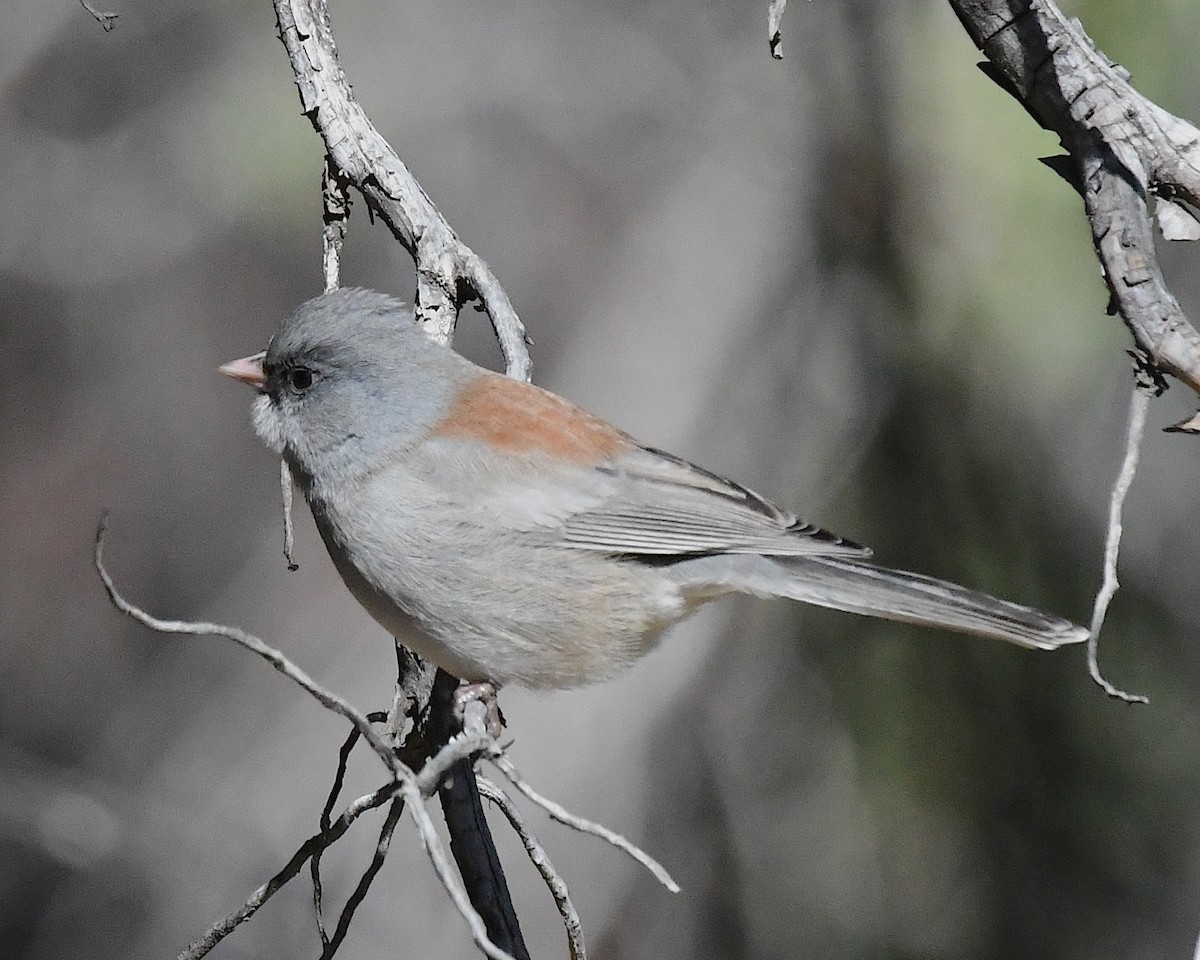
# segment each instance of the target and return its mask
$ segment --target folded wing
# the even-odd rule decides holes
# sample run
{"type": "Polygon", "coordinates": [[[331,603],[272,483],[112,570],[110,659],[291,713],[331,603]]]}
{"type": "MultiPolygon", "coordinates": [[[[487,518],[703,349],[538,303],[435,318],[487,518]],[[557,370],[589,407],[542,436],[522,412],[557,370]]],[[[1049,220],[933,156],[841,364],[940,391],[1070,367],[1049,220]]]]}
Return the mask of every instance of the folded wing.
{"type": "Polygon", "coordinates": [[[626,452],[615,464],[596,468],[609,479],[610,495],[563,520],[561,533],[563,545],[579,549],[648,556],[685,556],[721,553],[751,553],[775,556],[836,555],[866,557],[871,551],[798,519],[747,489],[675,457],[650,448],[636,447],[626,452]]]}

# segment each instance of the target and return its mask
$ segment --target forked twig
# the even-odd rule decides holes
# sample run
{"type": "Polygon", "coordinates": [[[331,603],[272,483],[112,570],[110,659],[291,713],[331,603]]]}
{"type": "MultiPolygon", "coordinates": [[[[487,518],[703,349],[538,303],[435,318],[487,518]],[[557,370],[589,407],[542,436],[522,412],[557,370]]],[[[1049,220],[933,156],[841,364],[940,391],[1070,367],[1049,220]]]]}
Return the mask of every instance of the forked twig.
{"type": "Polygon", "coordinates": [[[400,782],[395,782],[357,800],[348,807],[329,829],[309,838],[277,873],[252,893],[239,908],[215,923],[180,954],[178,960],[200,960],[236,928],[251,918],[263,904],[298,874],[307,860],[341,838],[357,818],[367,811],[385,803],[401,790],[400,782]]]}
{"type": "Polygon", "coordinates": [[[404,800],[396,797],[393,801],[381,830],[370,862],[344,906],[332,938],[326,939],[322,929],[323,949],[319,960],[331,960],[349,932],[349,926],[358,907],[364,900],[374,879],[382,867],[388,853],[395,827],[404,810],[404,800]]]}
{"type": "MultiPolygon", "coordinates": [[[[482,918],[472,905],[462,882],[452,868],[445,849],[423,802],[416,802],[407,804],[422,843],[438,877],[462,917],[466,920],[474,942],[486,954],[494,960],[514,960],[511,955],[494,944],[488,935],[482,918]]],[[[412,795],[419,798],[420,794],[415,784],[406,784],[404,790],[405,796],[412,795]]]]}
{"type": "MultiPolygon", "coordinates": [[[[333,811],[344,784],[349,762],[350,754],[360,738],[359,731],[355,727],[349,734],[339,751],[339,758],[334,780],[320,816],[320,828],[322,832],[328,831],[332,824],[331,819],[333,811]]],[[[310,871],[313,887],[314,910],[319,934],[323,948],[329,947],[329,939],[323,922],[322,907],[323,888],[320,869],[322,850],[317,850],[312,857],[310,863],[310,871]]],[[[386,720],[387,716],[378,712],[372,712],[367,718],[373,722],[380,722],[386,720]]]]}
{"type": "MultiPolygon", "coordinates": [[[[323,688],[282,653],[248,632],[222,624],[159,619],[132,603],[119,592],[103,561],[107,515],[98,524],[95,543],[94,564],[112,602],[121,612],[159,633],[224,637],[257,654],[332,711],[349,720],[387,766],[394,781],[350,805],[330,828],[308,839],[278,873],[251,894],[240,908],[216,923],[180,955],[180,960],[199,960],[300,872],[303,863],[341,837],[360,814],[397,796],[409,807],[424,847],[437,874],[471,930],[475,943],[494,960],[512,960],[511,956],[496,946],[488,937],[482,921],[450,867],[423,800],[436,791],[441,777],[452,765],[493,743],[480,716],[470,714],[472,731],[453,738],[429,760],[419,776],[404,764],[363,714],[339,696],[323,688]]],[[[389,826],[380,840],[384,855],[392,833],[389,826]]],[[[373,859],[367,883],[378,869],[373,859]]]]}
{"type": "Polygon", "coordinates": [[[487,754],[488,758],[521,793],[544,810],[555,820],[578,831],[596,836],[622,851],[650,871],[657,880],[672,893],[680,893],[680,888],[665,868],[654,858],[623,836],[600,824],[571,813],[559,804],[541,795],[526,781],[508,758],[497,746],[493,751],[487,754]]]}
{"type": "Polygon", "coordinates": [[[521,840],[531,862],[542,877],[560,913],[567,936],[570,960],[587,960],[581,921],[570,898],[566,882],[554,866],[544,848],[506,792],[495,783],[482,775],[476,775],[476,783],[481,795],[499,808],[521,840]]]}

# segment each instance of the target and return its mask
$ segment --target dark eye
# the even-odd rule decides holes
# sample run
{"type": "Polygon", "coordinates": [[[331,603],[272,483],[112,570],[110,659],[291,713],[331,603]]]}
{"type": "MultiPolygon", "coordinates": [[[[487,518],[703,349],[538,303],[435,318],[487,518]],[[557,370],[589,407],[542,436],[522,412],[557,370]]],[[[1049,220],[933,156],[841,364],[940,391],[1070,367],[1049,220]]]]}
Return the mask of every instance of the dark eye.
{"type": "Polygon", "coordinates": [[[312,385],[314,378],[313,371],[306,367],[298,366],[291,369],[286,373],[288,383],[293,390],[299,393],[308,390],[312,385]]]}

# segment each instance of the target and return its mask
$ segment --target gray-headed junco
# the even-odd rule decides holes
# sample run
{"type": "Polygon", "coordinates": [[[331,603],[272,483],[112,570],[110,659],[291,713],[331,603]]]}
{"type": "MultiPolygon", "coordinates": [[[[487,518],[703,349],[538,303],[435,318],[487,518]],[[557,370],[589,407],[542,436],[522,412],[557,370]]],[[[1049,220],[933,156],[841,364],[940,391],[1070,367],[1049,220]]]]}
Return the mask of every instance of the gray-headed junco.
{"type": "Polygon", "coordinates": [[[386,630],[404,638],[417,653],[464,680],[564,688],[608,678],[654,646],[665,629],[707,601],[733,592],[785,597],[856,613],[932,625],[1043,649],[1086,640],[1087,630],[1061,618],[936,579],[874,565],[867,550],[801,521],[741,486],[652,448],[549,392],[483,369],[425,336],[408,308],[388,296],[362,289],[343,289],[308,300],[281,326],[264,353],[234,361],[220,370],[259,389],[252,416],[259,436],[286,459],[305,495],[336,568],[355,597],[386,630]]]}

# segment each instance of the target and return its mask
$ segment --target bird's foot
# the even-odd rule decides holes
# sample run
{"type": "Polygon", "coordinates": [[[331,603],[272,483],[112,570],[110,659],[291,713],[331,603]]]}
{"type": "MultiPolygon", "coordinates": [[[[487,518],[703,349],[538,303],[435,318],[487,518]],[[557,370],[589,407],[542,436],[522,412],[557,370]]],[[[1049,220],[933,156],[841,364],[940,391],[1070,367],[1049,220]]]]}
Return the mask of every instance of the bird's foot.
{"type": "Polygon", "coordinates": [[[489,681],[467,682],[463,681],[453,693],[452,708],[453,715],[461,726],[465,718],[465,711],[468,704],[477,700],[485,706],[487,717],[487,730],[494,740],[499,738],[504,728],[504,720],[498,704],[498,695],[496,686],[489,681]]]}

